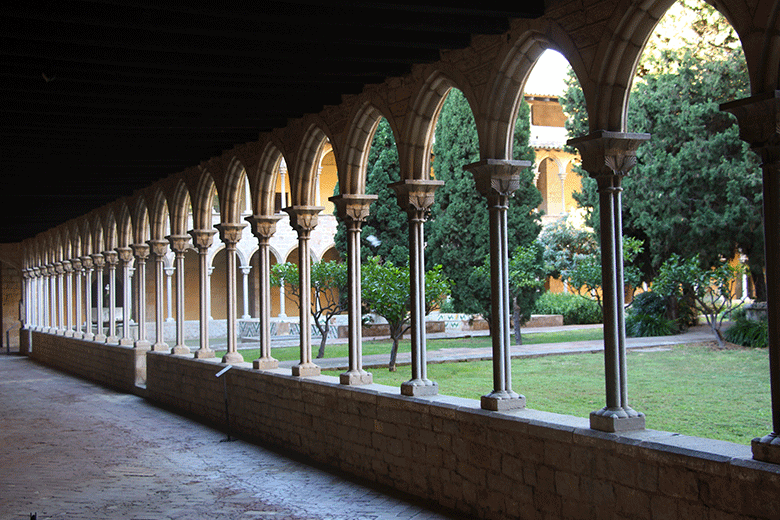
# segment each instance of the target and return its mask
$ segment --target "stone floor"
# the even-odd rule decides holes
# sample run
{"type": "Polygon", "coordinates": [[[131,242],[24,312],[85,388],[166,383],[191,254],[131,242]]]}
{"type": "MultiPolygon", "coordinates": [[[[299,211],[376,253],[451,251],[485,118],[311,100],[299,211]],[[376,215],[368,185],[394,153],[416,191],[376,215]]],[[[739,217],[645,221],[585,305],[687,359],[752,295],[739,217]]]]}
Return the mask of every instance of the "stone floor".
{"type": "Polygon", "coordinates": [[[18,355],[0,355],[0,437],[0,518],[7,520],[28,520],[34,512],[38,519],[112,519],[137,520],[184,519],[327,519],[331,520],[457,519],[385,490],[368,487],[261,447],[238,440],[227,441],[227,434],[157,408],[138,396],[118,393],[45,367],[18,355]]]}

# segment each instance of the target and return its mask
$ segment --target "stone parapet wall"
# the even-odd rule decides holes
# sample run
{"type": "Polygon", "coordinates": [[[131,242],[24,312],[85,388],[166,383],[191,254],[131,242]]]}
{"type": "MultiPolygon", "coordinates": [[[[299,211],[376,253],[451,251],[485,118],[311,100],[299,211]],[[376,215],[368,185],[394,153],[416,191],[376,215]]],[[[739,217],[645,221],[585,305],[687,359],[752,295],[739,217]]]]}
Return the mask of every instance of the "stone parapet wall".
{"type": "MultiPolygon", "coordinates": [[[[298,378],[285,370],[261,371],[235,366],[221,377],[227,377],[231,433],[286,449],[355,475],[435,502],[475,518],[581,519],[602,518],[709,518],[780,518],[780,466],[754,461],[748,446],[648,430],[619,435],[590,430],[587,419],[529,410],[506,413],[481,410],[478,401],[445,396],[401,397],[399,389],[378,385],[351,387],[340,385],[335,377],[298,378]]],[[[223,380],[214,376],[225,366],[213,360],[199,360],[159,353],[148,353],[148,399],[219,426],[225,426],[223,380]]]]}
{"type": "Polygon", "coordinates": [[[143,352],[129,347],[70,338],[46,333],[31,331],[29,335],[29,354],[31,358],[44,364],[115,389],[131,393],[137,393],[136,383],[143,383],[146,357],[143,352]]]}

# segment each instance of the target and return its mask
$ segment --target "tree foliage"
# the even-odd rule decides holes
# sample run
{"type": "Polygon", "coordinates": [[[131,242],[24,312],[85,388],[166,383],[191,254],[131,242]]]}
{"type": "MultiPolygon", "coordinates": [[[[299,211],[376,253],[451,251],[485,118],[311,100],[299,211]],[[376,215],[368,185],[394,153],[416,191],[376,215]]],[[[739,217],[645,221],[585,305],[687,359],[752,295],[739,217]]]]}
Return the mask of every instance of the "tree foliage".
{"type": "MultiPolygon", "coordinates": [[[[331,319],[336,315],[344,312],[347,308],[346,298],[348,281],[346,263],[333,261],[319,261],[311,264],[312,306],[310,310],[314,323],[321,335],[320,345],[316,358],[324,357],[331,319]]],[[[271,270],[270,282],[272,286],[280,287],[284,284],[286,297],[297,304],[300,313],[300,277],[298,265],[290,262],[274,264],[271,270]]],[[[301,330],[301,334],[310,332],[301,330]]]]}
{"type": "MultiPolygon", "coordinates": [[[[681,14],[662,19],[658,31],[664,38],[651,39],[639,65],[639,74],[632,89],[628,114],[629,131],[651,133],[651,140],[640,147],[637,154],[638,163],[624,180],[623,215],[624,233],[643,241],[642,269],[646,279],[651,280],[662,264],[674,254],[687,258],[697,253],[705,264],[715,267],[722,258],[732,258],[738,251],[747,254],[759,299],[764,294],[761,174],[756,157],[739,137],[735,119],[719,110],[718,104],[750,95],[746,65],[738,40],[724,19],[709,5],[690,2],[682,5],[681,14]],[[674,26],[681,20],[688,25],[684,27],[674,26]]],[[[589,132],[581,89],[572,76],[566,95],[560,99],[569,119],[567,126],[571,138],[589,132]]],[[[582,192],[575,196],[580,205],[590,210],[589,223],[598,229],[598,200],[594,180],[584,175],[582,192]]]]}
{"type": "MultiPolygon", "coordinates": [[[[365,312],[372,313],[382,317],[388,322],[392,344],[389,366],[389,370],[395,371],[399,341],[411,325],[410,275],[408,266],[399,267],[378,257],[372,257],[362,266],[362,299],[365,312]]],[[[433,309],[438,308],[450,293],[450,282],[444,274],[441,266],[436,266],[425,274],[425,315],[429,314],[433,309]]]]}
{"type": "MultiPolygon", "coordinates": [[[[452,306],[460,312],[479,312],[480,307],[477,303],[484,290],[468,283],[472,272],[489,253],[489,232],[487,203],[484,197],[477,192],[472,174],[464,170],[464,166],[479,160],[478,141],[475,122],[469,105],[462,92],[452,89],[444,101],[436,127],[433,165],[434,177],[446,183],[436,193],[430,220],[426,226],[427,244],[426,254],[428,266],[443,265],[445,273],[453,281],[452,306]]],[[[509,251],[536,239],[540,230],[539,215],[534,211],[541,203],[541,195],[534,185],[532,172],[528,169],[521,174],[520,187],[510,200],[508,212],[509,251]]],[[[514,137],[514,158],[534,161],[534,151],[528,144],[530,129],[528,104],[523,101],[518,114],[514,137]]]]}

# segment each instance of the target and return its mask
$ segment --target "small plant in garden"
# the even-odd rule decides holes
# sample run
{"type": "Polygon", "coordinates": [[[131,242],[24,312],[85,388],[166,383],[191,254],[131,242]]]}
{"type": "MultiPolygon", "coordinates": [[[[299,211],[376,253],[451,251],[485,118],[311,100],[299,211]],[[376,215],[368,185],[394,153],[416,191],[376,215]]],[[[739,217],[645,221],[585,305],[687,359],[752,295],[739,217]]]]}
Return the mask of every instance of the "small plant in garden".
{"type": "Polygon", "coordinates": [[[743,316],[737,318],[735,322],[725,331],[724,336],[726,340],[737,345],[754,348],[768,348],[768,322],[765,320],[750,320],[743,316]]]}
{"type": "Polygon", "coordinates": [[[626,334],[631,337],[646,337],[670,335],[678,332],[678,328],[673,320],[666,318],[666,304],[664,298],[655,292],[644,292],[635,296],[633,301],[626,315],[626,334]]]}

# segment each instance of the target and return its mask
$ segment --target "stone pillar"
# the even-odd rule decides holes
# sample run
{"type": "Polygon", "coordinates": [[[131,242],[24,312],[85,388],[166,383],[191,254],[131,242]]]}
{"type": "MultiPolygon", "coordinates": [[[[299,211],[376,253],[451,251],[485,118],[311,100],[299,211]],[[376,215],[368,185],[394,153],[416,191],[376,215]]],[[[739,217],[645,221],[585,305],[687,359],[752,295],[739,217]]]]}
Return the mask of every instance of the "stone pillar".
{"type": "Polygon", "coordinates": [[[492,322],[491,327],[493,374],[493,392],[481,397],[481,408],[494,411],[523,408],[525,404],[525,397],[512,391],[510,333],[510,324],[511,306],[509,290],[509,263],[507,215],[509,199],[519,186],[521,170],[531,166],[530,161],[486,160],[466,166],[464,169],[471,172],[475,180],[477,190],[487,199],[489,215],[491,292],[491,306],[492,322]]]}
{"type": "Polygon", "coordinates": [[[94,262],[92,256],[86,255],[81,257],[82,265],[84,269],[85,277],[84,284],[85,292],[85,330],[83,335],[83,339],[93,341],[95,336],[92,328],[92,297],[91,292],[92,274],[94,266],[94,262]]]}
{"type": "Polygon", "coordinates": [[[170,322],[174,322],[173,311],[173,293],[174,293],[172,285],[175,269],[174,265],[169,267],[164,267],[166,294],[165,302],[166,300],[166,305],[167,317],[164,321],[170,322]]]}
{"type": "Polygon", "coordinates": [[[243,307],[243,313],[241,317],[243,319],[249,319],[252,317],[249,313],[249,293],[248,289],[249,275],[251,271],[251,265],[238,266],[243,276],[242,281],[243,307]]]}
{"type": "Polygon", "coordinates": [[[135,284],[136,292],[135,302],[136,308],[136,320],[138,324],[138,336],[134,345],[135,348],[141,350],[150,350],[151,344],[147,339],[147,334],[146,325],[147,321],[146,314],[146,262],[150,253],[150,249],[149,244],[143,244],[131,244],[136,264],[135,284]]]}
{"type": "Polygon", "coordinates": [[[763,205],[768,327],[768,348],[770,371],[770,388],[772,411],[772,432],[752,441],[752,450],[754,459],[780,464],[780,90],[771,92],[721,105],[721,109],[735,115],[738,121],[741,139],[747,142],[760,159],[763,176],[763,205]]]}
{"type": "Polygon", "coordinates": [[[190,351],[189,347],[185,345],[185,333],[184,329],[185,321],[184,317],[185,297],[184,279],[185,271],[185,260],[184,256],[188,246],[190,238],[188,235],[173,235],[166,237],[170,244],[171,249],[174,253],[175,291],[176,296],[175,301],[176,345],[171,350],[171,354],[184,355],[189,355],[190,351]]]}
{"type": "Polygon", "coordinates": [[[427,358],[425,314],[425,294],[424,225],[429,210],[434,201],[435,190],[442,185],[444,181],[426,180],[405,180],[390,185],[396,192],[399,204],[407,213],[409,225],[410,277],[411,316],[411,379],[401,385],[401,393],[408,396],[433,395],[438,394],[438,384],[427,379],[427,358]]]}
{"type": "Polygon", "coordinates": [[[580,138],[569,140],[569,144],[579,149],[583,168],[598,182],[601,239],[603,307],[604,315],[604,338],[606,405],[603,409],[590,413],[590,425],[592,429],[611,432],[645,429],[645,415],[635,411],[628,405],[627,392],[627,371],[625,353],[624,294],[622,235],[622,179],[636,163],[636,150],[651,135],[600,131],[580,138]]]}
{"type": "Polygon", "coordinates": [[[56,334],[60,335],[64,335],[65,331],[64,322],[64,286],[63,282],[64,274],[64,266],[62,262],[55,262],[53,266],[55,279],[54,279],[56,294],[56,334]]]}
{"type": "Polygon", "coordinates": [[[62,264],[64,273],[65,291],[65,295],[64,299],[65,303],[64,334],[67,337],[73,337],[74,334],[73,329],[73,266],[69,260],[63,260],[62,264]]]}
{"type": "Polygon", "coordinates": [[[236,245],[240,241],[245,223],[223,223],[216,226],[220,234],[220,238],[225,245],[226,251],[226,290],[227,294],[226,296],[227,318],[226,322],[227,334],[227,351],[225,355],[222,359],[223,363],[235,364],[244,362],[243,356],[237,351],[237,343],[236,322],[237,318],[236,305],[236,278],[237,274],[236,265],[236,245]]]}
{"type": "Polygon", "coordinates": [[[105,343],[107,337],[105,334],[103,322],[103,298],[104,282],[103,275],[105,264],[105,257],[101,254],[91,254],[95,270],[96,280],[96,312],[97,316],[96,320],[97,324],[97,328],[93,340],[97,342],[105,343]]]}
{"type": "Polygon", "coordinates": [[[40,331],[44,330],[43,304],[44,300],[43,295],[43,271],[40,266],[33,269],[35,275],[36,309],[36,325],[35,330],[40,331]]]}
{"type": "Polygon", "coordinates": [[[168,351],[168,346],[164,339],[164,285],[163,281],[164,273],[164,258],[167,252],[168,246],[168,241],[161,239],[148,241],[151,252],[154,258],[155,280],[155,328],[156,332],[155,341],[151,348],[154,351],[168,351]]]}
{"type": "Polygon", "coordinates": [[[116,269],[118,262],[118,255],[116,251],[112,250],[103,252],[109,274],[109,332],[105,342],[112,344],[118,344],[119,340],[116,329],[116,269]]]}
{"type": "Polygon", "coordinates": [[[312,230],[316,227],[318,220],[318,215],[324,208],[316,206],[294,206],[284,209],[290,216],[291,227],[298,233],[299,287],[300,359],[300,363],[292,368],[292,375],[297,376],[315,376],[320,375],[320,367],[313,362],[311,348],[311,274],[310,237],[312,230]]]}
{"type": "Polygon", "coordinates": [[[259,242],[258,256],[259,262],[258,270],[259,292],[259,302],[260,306],[259,315],[260,357],[253,361],[253,369],[269,369],[278,368],[278,361],[271,356],[271,340],[270,327],[271,305],[270,264],[270,240],[275,232],[277,223],[282,217],[274,214],[274,216],[255,216],[247,217],[252,232],[259,242]]]}
{"type": "Polygon", "coordinates": [[[74,286],[75,300],[74,304],[75,308],[74,327],[73,337],[77,339],[82,339],[84,334],[82,325],[83,319],[82,310],[83,274],[83,269],[82,260],[79,258],[75,258],[70,260],[73,271],[73,276],[75,280],[74,286]]]}
{"type": "Polygon", "coordinates": [[[216,357],[214,353],[209,347],[209,285],[208,251],[213,242],[213,238],[216,233],[214,230],[190,230],[189,233],[192,238],[193,244],[197,251],[199,260],[199,311],[200,343],[199,348],[194,354],[195,358],[211,358],[216,357]]]}
{"type": "Polygon", "coordinates": [[[340,383],[347,385],[371,384],[373,380],[371,373],[365,371],[362,366],[362,320],[361,271],[361,252],[360,239],[362,225],[369,214],[369,207],[372,202],[377,199],[377,195],[360,195],[345,194],[329,198],[336,206],[339,219],[345,223],[347,234],[348,301],[349,335],[349,368],[347,372],[340,374],[340,383]]]}
{"type": "Polygon", "coordinates": [[[116,251],[122,267],[123,297],[122,306],[122,336],[119,340],[119,344],[125,346],[133,345],[133,341],[130,334],[131,294],[131,288],[130,265],[133,259],[133,250],[129,247],[117,247],[116,251]]]}

